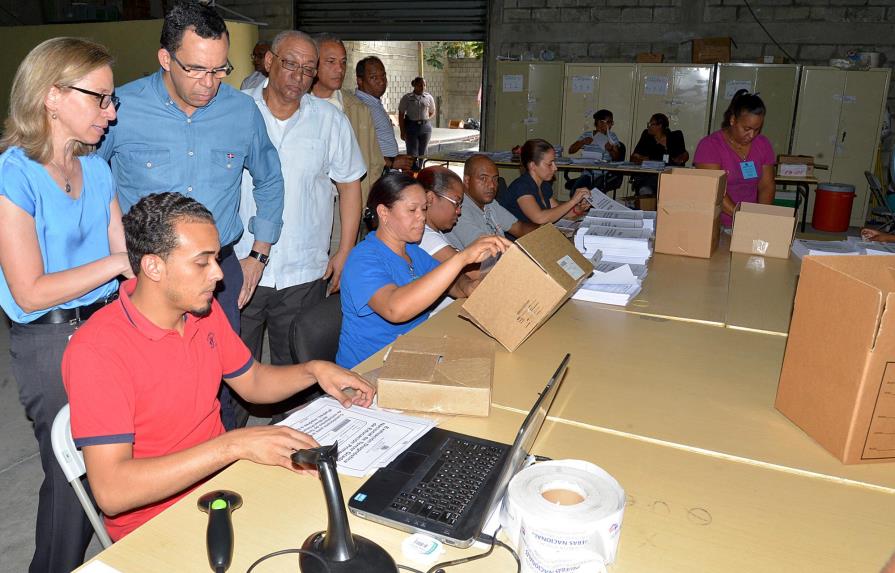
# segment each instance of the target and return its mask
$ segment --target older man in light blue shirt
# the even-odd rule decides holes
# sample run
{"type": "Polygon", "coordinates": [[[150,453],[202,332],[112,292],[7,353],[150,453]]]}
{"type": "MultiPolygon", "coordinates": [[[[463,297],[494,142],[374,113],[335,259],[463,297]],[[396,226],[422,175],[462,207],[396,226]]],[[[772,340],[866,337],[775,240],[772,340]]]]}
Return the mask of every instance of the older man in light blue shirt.
{"type": "MultiPolygon", "coordinates": [[[[122,209],[126,211],[142,197],[153,193],[176,191],[200,201],[212,212],[219,230],[221,246],[220,263],[224,276],[215,293],[234,330],[239,331],[239,308],[249,300],[259,281],[272,243],[277,242],[282,225],[283,182],[278,155],[267,134],[263,119],[251,98],[220,81],[233,70],[228,60],[229,38],[224,21],[212,7],[196,2],[177,3],[165,16],[158,53],[161,69],[153,75],[129,83],[117,90],[121,102],[117,121],[100,145],[98,152],[109,161],[116,180],[122,209]],[[258,213],[247,225],[254,238],[252,253],[241,262],[234,253],[233,245],[243,234],[243,224],[239,217],[240,187],[244,167],[252,174],[258,213]]],[[[236,425],[227,388],[222,391],[222,415],[225,427],[231,429],[236,425]]]]}

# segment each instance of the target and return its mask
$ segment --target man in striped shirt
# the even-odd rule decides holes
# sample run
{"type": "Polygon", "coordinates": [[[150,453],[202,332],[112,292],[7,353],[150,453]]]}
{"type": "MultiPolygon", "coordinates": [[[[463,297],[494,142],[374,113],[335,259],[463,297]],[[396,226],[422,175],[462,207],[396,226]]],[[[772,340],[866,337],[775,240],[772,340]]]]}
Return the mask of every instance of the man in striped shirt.
{"type": "Polygon", "coordinates": [[[374,56],[370,56],[359,61],[356,65],[357,89],[355,94],[370,110],[379,143],[383,154],[386,167],[401,170],[411,170],[413,162],[413,158],[407,155],[399,154],[398,144],[391,121],[380,99],[386,90],[388,83],[384,65],[380,59],[374,56]]]}

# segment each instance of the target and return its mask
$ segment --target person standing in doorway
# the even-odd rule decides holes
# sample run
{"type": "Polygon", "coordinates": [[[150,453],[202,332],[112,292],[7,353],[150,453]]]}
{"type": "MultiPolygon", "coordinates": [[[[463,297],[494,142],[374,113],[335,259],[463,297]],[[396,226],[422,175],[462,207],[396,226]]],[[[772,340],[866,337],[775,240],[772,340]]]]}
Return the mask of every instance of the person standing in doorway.
{"type": "Polygon", "coordinates": [[[424,77],[416,77],[412,82],[413,91],[404,95],[400,101],[398,109],[398,120],[401,138],[406,144],[407,154],[414,157],[414,171],[422,168],[422,159],[425,155],[432,133],[431,118],[435,116],[436,111],[434,98],[426,89],[427,85],[424,77]]]}

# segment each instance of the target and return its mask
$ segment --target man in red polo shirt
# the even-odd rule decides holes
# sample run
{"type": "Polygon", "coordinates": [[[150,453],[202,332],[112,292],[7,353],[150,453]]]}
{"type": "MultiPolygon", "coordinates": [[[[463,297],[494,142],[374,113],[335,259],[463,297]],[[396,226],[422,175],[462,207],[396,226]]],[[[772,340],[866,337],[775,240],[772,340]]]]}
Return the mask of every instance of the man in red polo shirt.
{"type": "Polygon", "coordinates": [[[143,197],[123,219],[129,258],[136,277],[120,285],[120,299],[94,314],[72,338],[63,358],[63,379],[70,401],[73,438],[84,454],[88,479],[112,539],[116,541],[176,501],[199,482],[236,460],[245,459],[300,471],[289,459],[294,450],[317,446],[312,437],[284,426],[263,426],[224,432],[217,395],[222,377],[245,401],[274,404],[316,383],[346,406],[369,406],[375,391],[362,378],[331,363],[316,361],[286,367],[258,364],[230,326],[213,293],[222,273],[217,261],[220,245],[213,217],[199,202],[173,192],[143,197]],[[357,391],[351,399],[342,392],[349,387],[357,391]]]}

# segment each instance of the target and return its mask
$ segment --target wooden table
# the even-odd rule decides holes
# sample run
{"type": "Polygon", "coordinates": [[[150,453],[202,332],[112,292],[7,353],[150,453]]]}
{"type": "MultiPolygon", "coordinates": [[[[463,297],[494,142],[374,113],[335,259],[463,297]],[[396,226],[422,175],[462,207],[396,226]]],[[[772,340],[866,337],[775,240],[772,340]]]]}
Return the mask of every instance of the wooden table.
{"type": "Polygon", "coordinates": [[[803,177],[775,175],[775,184],[794,185],[797,192],[796,197],[795,214],[798,216],[799,207],[802,206],[801,231],[805,233],[808,203],[810,194],[810,186],[815,186],[820,182],[814,177],[803,177]]]}
{"type": "MultiPolygon", "coordinates": [[[[547,421],[534,450],[555,459],[573,458],[588,459],[610,472],[626,489],[627,501],[616,563],[609,569],[614,573],[638,573],[658,571],[669,573],[810,572],[878,571],[895,547],[894,494],[718,458],[554,421],[547,421]]],[[[244,505],[233,514],[236,543],[232,571],[243,571],[262,554],[299,546],[308,535],[325,528],[326,514],[319,482],[313,478],[243,461],[225,470],[154,519],[95,558],[128,573],[169,571],[205,573],[209,570],[204,546],[206,515],[195,508],[198,496],[215,489],[231,489],[243,495],[244,505]]],[[[488,419],[462,418],[448,419],[443,426],[507,441],[521,420],[521,414],[496,409],[488,419]]],[[[352,532],[374,540],[390,552],[398,563],[426,569],[402,556],[400,544],[407,534],[350,516],[352,532]]],[[[490,573],[515,571],[515,564],[505,551],[498,549],[489,558],[456,568],[459,573],[490,573]]],[[[297,572],[295,555],[274,558],[255,570],[259,573],[297,572]]],[[[354,492],[362,480],[341,477],[346,496],[354,492]]],[[[479,549],[460,550],[448,548],[445,559],[478,553],[479,549]]]]}
{"type": "Polygon", "coordinates": [[[731,253],[727,293],[725,327],[783,336],[787,337],[801,262],[790,253],[788,259],[783,259],[750,255],[739,253],[731,253]]]}

